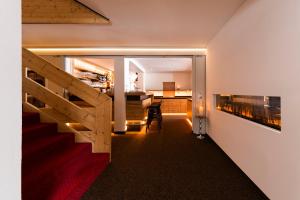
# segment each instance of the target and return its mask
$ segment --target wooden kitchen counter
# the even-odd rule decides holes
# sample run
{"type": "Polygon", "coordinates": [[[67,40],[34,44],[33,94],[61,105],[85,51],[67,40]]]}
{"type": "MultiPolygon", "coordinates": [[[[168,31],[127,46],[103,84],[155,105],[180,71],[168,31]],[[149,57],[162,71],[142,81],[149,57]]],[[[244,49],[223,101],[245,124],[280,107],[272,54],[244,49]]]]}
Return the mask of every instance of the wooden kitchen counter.
{"type": "Polygon", "coordinates": [[[161,107],[162,113],[187,113],[187,99],[192,97],[188,96],[179,96],[169,97],[155,96],[154,99],[154,101],[161,101],[161,107]]]}
{"type": "MultiPolygon", "coordinates": [[[[126,95],[126,120],[144,120],[147,115],[147,109],[149,105],[150,107],[153,98],[153,94],[149,94],[144,92],[127,92],[126,95]]],[[[114,98],[113,94],[108,95],[112,98],[113,102],[113,118],[114,116],[114,98]]]]}
{"type": "Polygon", "coordinates": [[[150,106],[152,102],[153,96],[152,94],[140,93],[127,93],[126,96],[126,119],[129,120],[144,120],[147,115],[147,110],[148,106],[150,106]]]}

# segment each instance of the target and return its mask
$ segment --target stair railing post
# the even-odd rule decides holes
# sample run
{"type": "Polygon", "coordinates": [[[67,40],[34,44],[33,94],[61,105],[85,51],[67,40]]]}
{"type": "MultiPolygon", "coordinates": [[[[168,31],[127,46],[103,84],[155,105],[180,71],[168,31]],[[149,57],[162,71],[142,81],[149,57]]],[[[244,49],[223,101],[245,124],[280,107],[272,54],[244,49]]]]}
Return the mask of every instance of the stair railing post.
{"type": "Polygon", "coordinates": [[[104,101],[96,106],[95,131],[96,137],[95,142],[93,148],[93,152],[110,153],[111,153],[111,130],[112,110],[112,101],[113,100],[109,99],[104,101]]]}

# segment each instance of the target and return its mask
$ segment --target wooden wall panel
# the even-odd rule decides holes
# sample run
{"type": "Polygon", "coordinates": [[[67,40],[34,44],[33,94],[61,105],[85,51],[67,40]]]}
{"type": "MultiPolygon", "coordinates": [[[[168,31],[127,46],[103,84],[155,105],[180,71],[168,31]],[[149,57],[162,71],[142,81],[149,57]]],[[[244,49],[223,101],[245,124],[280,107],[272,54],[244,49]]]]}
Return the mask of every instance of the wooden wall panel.
{"type": "Polygon", "coordinates": [[[98,13],[90,8],[75,0],[22,0],[22,23],[27,24],[110,24],[109,19],[98,13]]]}
{"type": "Polygon", "coordinates": [[[161,107],[162,113],[187,113],[187,99],[163,99],[162,102],[161,107]]]}

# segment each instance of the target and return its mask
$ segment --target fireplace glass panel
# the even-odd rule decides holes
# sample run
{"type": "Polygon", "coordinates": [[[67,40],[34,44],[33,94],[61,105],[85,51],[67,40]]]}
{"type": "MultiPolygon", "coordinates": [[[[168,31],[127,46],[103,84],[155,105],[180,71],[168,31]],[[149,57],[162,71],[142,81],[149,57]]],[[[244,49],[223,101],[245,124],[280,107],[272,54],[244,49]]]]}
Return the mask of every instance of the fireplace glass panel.
{"type": "Polygon", "coordinates": [[[226,95],[216,94],[216,109],[224,112],[229,113],[248,120],[279,130],[281,130],[281,98],[276,96],[257,96],[235,95],[226,95]]]}

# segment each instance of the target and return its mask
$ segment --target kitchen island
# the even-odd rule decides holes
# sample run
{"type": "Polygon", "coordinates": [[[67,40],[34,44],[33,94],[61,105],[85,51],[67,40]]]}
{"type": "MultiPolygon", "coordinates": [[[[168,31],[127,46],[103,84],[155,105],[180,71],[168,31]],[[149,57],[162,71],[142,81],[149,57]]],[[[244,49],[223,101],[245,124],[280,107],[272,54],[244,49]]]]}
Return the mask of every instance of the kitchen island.
{"type": "MultiPolygon", "coordinates": [[[[137,92],[127,92],[125,93],[126,97],[126,120],[134,120],[138,121],[141,120],[145,120],[145,119],[147,115],[147,107],[151,105],[153,97],[153,93],[137,92]]],[[[75,104],[83,108],[88,109],[92,106],[78,98],[73,96],[70,100],[75,104]]],[[[111,92],[106,94],[111,97],[113,102],[112,107],[112,116],[114,120],[114,108],[115,110],[114,103],[114,96],[111,92]]]]}
{"type": "Polygon", "coordinates": [[[147,114],[147,107],[151,105],[153,97],[153,94],[149,93],[141,92],[127,92],[126,95],[126,119],[129,120],[143,120],[146,118],[147,114]]]}
{"type": "MultiPolygon", "coordinates": [[[[143,120],[146,118],[147,114],[147,109],[149,105],[150,107],[153,98],[153,94],[152,93],[138,92],[127,92],[125,93],[126,97],[126,120],[143,120]]],[[[113,119],[114,117],[114,95],[112,94],[107,94],[112,98],[113,102],[113,119]]]]}

